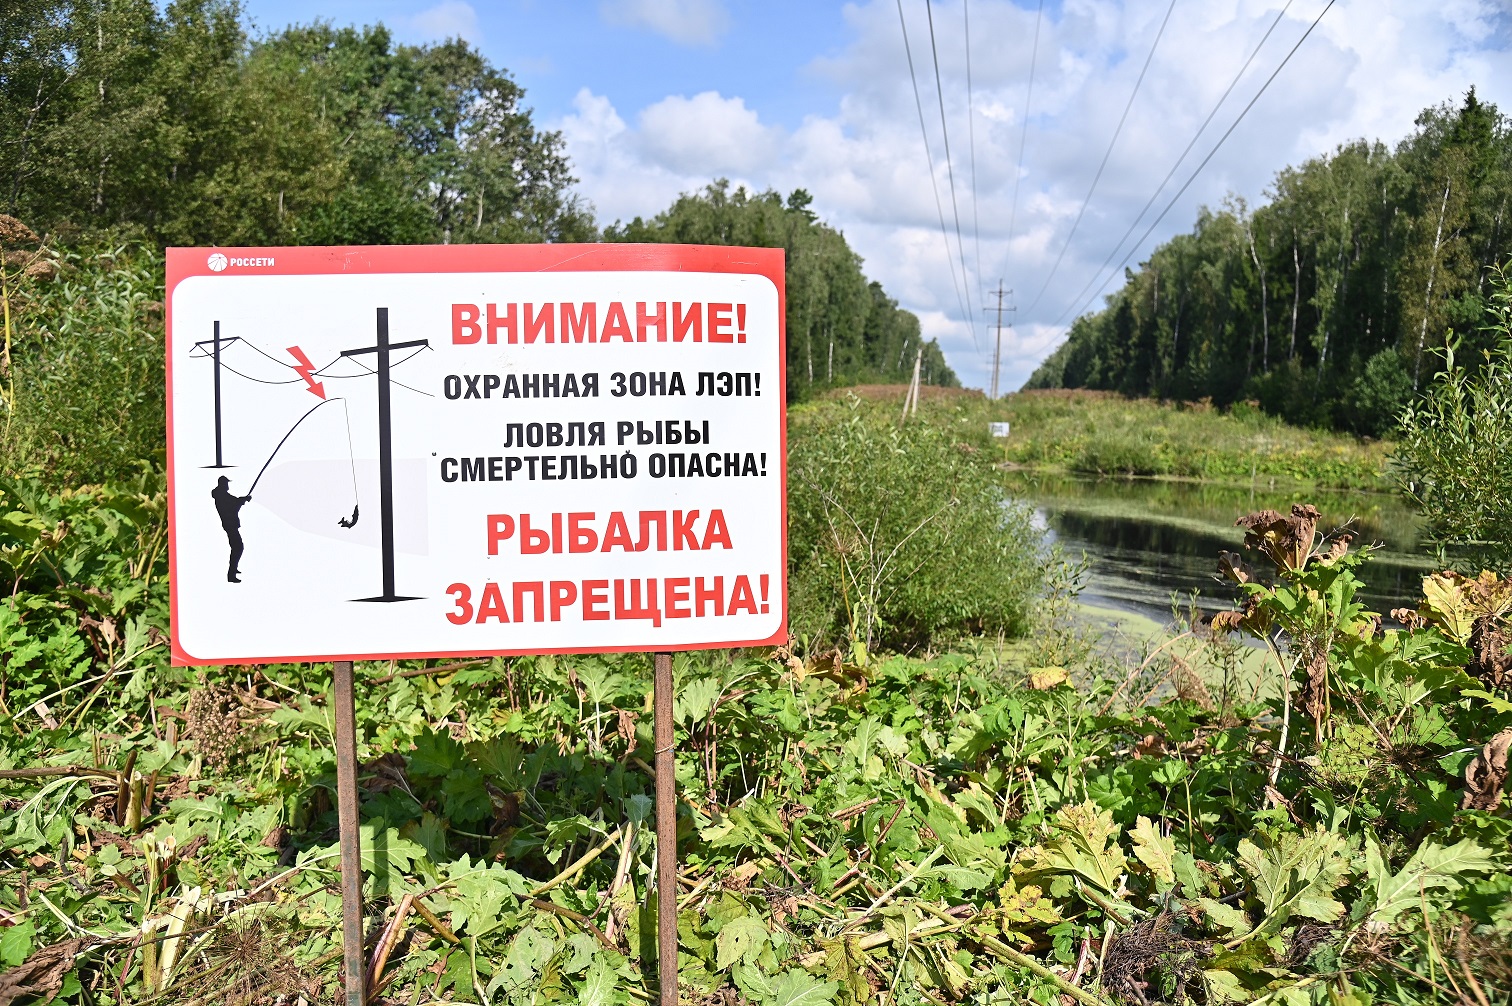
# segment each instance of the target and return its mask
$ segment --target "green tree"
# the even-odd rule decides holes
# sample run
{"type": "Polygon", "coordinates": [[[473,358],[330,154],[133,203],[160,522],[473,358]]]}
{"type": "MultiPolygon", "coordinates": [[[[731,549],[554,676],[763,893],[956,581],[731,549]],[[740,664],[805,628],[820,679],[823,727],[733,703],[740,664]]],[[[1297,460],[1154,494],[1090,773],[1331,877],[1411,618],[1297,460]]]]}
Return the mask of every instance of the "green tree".
{"type": "Polygon", "coordinates": [[[1449,329],[1463,344],[1462,356],[1473,364],[1490,345],[1480,323],[1486,306],[1485,275],[1508,247],[1512,201],[1512,122],[1470,90],[1459,104],[1428,108],[1418,117],[1415,131],[1394,149],[1360,140],[1277,173],[1265,204],[1252,209],[1232,198],[1219,210],[1201,209],[1195,227],[1154,249],[1103,309],[1074,320],[1067,341],[1031,378],[1028,387],[1086,387],[1185,399],[1210,398],[1220,406],[1249,398],[1290,421],[1379,434],[1392,422],[1392,403],[1403,403],[1394,359],[1407,369],[1407,395],[1428,385],[1441,362],[1428,345],[1435,334],[1449,329]]]}
{"type": "Polygon", "coordinates": [[[249,39],[235,0],[176,0],[160,10],[152,0],[99,4],[73,0],[35,0],[0,13],[0,150],[5,153],[4,208],[42,231],[67,234],[129,230],[162,244],[362,243],[589,240],[595,236],[590,209],[576,197],[560,135],[536,129],[517,84],[460,39],[427,46],[396,46],[385,28],[337,29],[325,24],[290,28],[265,38],[249,39]]]}
{"type": "Polygon", "coordinates": [[[839,232],[822,223],[809,208],[813,200],[805,190],[797,189],[785,200],[775,191],[756,194],[721,179],[707,186],[702,193],[681,195],[667,210],[648,220],[639,217],[605,228],[605,240],[780,247],[786,252],[787,389],[789,401],[800,401],[828,389],[862,383],[901,383],[910,380],[917,356],[923,383],[952,387],[960,384],[935,340],[923,341],[917,317],[899,308],[878,283],[868,281],[862,270],[862,261],[839,232]]]}

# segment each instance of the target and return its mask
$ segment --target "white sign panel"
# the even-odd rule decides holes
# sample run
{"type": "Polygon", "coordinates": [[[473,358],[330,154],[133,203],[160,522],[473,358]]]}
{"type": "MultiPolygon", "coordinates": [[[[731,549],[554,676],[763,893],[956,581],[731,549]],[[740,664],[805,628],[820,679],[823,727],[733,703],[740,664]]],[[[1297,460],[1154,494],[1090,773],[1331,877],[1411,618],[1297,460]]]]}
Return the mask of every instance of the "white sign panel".
{"type": "Polygon", "coordinates": [[[174,661],[181,664],[704,648],[775,644],[786,639],[784,287],[781,250],[608,244],[349,248],[170,249],[167,264],[170,518],[174,661]]]}

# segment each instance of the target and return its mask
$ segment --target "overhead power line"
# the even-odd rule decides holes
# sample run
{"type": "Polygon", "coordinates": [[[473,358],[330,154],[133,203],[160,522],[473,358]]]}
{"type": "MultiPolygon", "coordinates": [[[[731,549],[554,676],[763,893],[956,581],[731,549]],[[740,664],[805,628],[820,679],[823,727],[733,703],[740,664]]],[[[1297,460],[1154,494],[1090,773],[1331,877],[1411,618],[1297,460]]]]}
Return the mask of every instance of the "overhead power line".
{"type": "Polygon", "coordinates": [[[972,227],[974,235],[974,250],[976,273],[980,284],[982,279],[980,234],[974,146],[974,103],[971,67],[971,39],[969,15],[969,0],[963,0],[963,10],[966,64],[966,77],[968,104],[968,136],[969,142],[972,209],[972,227]]]}
{"type": "Polygon", "coordinates": [[[1175,205],[1272,83],[1337,0],[1328,0],[1327,4],[1293,46],[1205,157],[1119,263],[1110,276],[1104,279],[1092,296],[1072,317],[1079,317],[1101,292],[1110,278],[1119,274],[1161,221],[1175,205]]]}
{"type": "MultiPolygon", "coordinates": [[[[1122,248],[1124,243],[1137,227],[1194,146],[1253,62],[1289,9],[1294,0],[1288,0],[1196,131],[1193,136],[1127,229],[1110,251],[1106,259],[1092,274],[1085,285],[1068,303],[1067,309],[1080,302],[1091,286],[1102,274],[1122,248]]],[[[1064,311],[1053,324],[1059,324],[1065,315],[1064,311]]]]}
{"type": "Polygon", "coordinates": [[[1027,310],[1031,312],[1043,296],[1054,277],[1079,226],[1092,196],[1095,191],[1144,79],[1175,6],[1176,0],[1172,0],[1158,30],[1120,118],[1082,205],[1050,272],[1027,310]]]}
{"type": "Polygon", "coordinates": [[[971,304],[969,288],[969,278],[964,259],[964,247],[953,175],[953,167],[948,138],[948,129],[943,98],[943,93],[932,13],[932,0],[925,0],[926,11],[937,91],[945,157],[962,277],[962,284],[965,289],[965,307],[974,345],[980,350],[975,333],[975,319],[971,312],[971,304]]]}
{"type": "Polygon", "coordinates": [[[1031,58],[1021,132],[1021,138],[1017,168],[1015,173],[1007,241],[1004,257],[1004,272],[1006,270],[1016,223],[1016,211],[1020,182],[1023,172],[1027,135],[1037,62],[1037,51],[1044,4],[1044,0],[1039,0],[1031,51],[1031,58]]]}
{"type": "MultiPolygon", "coordinates": [[[[951,255],[948,231],[943,214],[943,208],[935,178],[927,131],[908,35],[902,4],[902,0],[897,0],[897,6],[905,49],[918,115],[932,190],[935,198],[941,231],[947,254],[947,262],[962,315],[968,319],[968,323],[972,320],[961,294],[961,287],[956,281],[955,262],[951,255]]],[[[974,325],[971,330],[975,341],[974,325]]]]}

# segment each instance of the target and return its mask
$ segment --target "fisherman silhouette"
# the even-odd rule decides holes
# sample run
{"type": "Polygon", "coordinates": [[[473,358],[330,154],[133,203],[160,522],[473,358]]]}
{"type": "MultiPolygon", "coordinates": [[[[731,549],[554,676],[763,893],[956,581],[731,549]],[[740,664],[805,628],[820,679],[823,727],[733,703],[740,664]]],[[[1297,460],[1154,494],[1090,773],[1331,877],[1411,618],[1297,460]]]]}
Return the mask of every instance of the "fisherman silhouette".
{"type": "Polygon", "coordinates": [[[229,479],[223,476],[218,479],[217,487],[211,492],[222,526],[226,533],[230,547],[230,553],[227,578],[228,582],[240,583],[238,565],[244,550],[244,545],[241,537],[239,513],[241,507],[251,500],[251,496],[237,497],[229,491],[229,479]]]}

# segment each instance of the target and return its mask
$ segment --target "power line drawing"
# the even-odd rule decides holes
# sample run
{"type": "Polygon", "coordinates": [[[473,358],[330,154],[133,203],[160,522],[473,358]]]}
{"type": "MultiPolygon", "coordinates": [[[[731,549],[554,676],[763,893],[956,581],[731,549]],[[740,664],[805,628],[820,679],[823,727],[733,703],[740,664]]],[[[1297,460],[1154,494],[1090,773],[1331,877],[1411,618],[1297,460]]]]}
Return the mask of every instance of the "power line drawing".
{"type": "Polygon", "coordinates": [[[204,467],[213,468],[233,467],[225,465],[223,456],[222,419],[222,348],[240,340],[235,337],[228,340],[221,340],[220,321],[216,319],[213,323],[213,338],[194,343],[191,349],[191,357],[194,349],[208,345],[213,347],[208,355],[213,359],[213,416],[215,455],[214,463],[204,467]]]}
{"type": "Polygon", "coordinates": [[[378,402],[377,433],[379,445],[379,461],[382,594],[358,600],[385,603],[418,599],[412,596],[401,596],[396,593],[392,463],[392,424],[390,390],[391,353],[398,349],[430,346],[425,339],[396,343],[389,342],[389,308],[376,308],[376,345],[343,351],[340,356],[348,358],[370,354],[375,354],[378,402]]]}
{"type": "Polygon", "coordinates": [[[212,360],[215,462],[210,468],[234,468],[224,462],[224,440],[222,424],[222,371],[256,384],[278,386],[302,383],[321,400],[293,421],[267,455],[243,497],[230,492],[228,478],[221,475],[212,494],[231,552],[227,581],[240,584],[239,563],[244,552],[239,513],[286,444],[314,413],[339,402],[342,410],[353,503],[350,515],[340,517],[335,523],[344,530],[356,527],[360,518],[360,496],[349,397],[327,394],[321,378],[342,380],[378,377],[377,424],[381,538],[381,594],[354,600],[383,602],[417,599],[398,595],[395,586],[395,555],[391,388],[395,385],[428,398],[434,395],[393,379],[391,371],[431,348],[425,339],[390,344],[388,336],[388,308],[379,307],[376,345],[341,352],[318,369],[299,345],[286,349],[294,363],[278,358],[244,337],[223,338],[220,320],[214,323],[213,338],[191,344],[189,358],[212,360]],[[287,380],[269,380],[227,364],[224,352],[232,346],[243,347],[296,374],[287,380]],[[335,373],[332,368],[351,362],[357,373],[335,373]],[[365,364],[360,357],[375,354],[376,369],[365,364]],[[395,352],[409,349],[414,351],[395,358],[395,352]]]}

